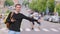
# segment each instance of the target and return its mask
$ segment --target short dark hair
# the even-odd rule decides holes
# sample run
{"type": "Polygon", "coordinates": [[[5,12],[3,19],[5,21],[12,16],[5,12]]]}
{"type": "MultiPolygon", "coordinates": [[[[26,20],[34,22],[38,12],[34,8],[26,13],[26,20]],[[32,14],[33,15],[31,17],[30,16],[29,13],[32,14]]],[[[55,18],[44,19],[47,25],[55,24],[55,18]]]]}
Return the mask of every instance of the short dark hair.
{"type": "Polygon", "coordinates": [[[20,4],[16,4],[15,7],[19,5],[20,6],[22,5],[20,4]]]}

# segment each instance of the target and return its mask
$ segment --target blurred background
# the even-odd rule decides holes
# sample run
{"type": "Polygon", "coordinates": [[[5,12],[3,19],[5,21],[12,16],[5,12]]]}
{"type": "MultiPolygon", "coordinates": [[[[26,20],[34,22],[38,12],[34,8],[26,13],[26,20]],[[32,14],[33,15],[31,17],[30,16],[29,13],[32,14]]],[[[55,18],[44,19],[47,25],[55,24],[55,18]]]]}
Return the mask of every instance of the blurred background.
{"type": "Polygon", "coordinates": [[[17,3],[21,4],[22,8],[21,9],[21,13],[22,13],[27,16],[29,16],[29,12],[30,10],[34,10],[34,12],[39,12],[37,13],[41,14],[41,18],[42,22],[41,20],[41,24],[40,28],[41,26],[40,32],[37,28],[37,24],[35,22],[35,30],[31,30],[31,23],[27,20],[23,19],[21,26],[21,28],[20,28],[22,32],[20,33],[23,34],[31,34],[29,33],[33,34],[37,34],[35,33],[42,34],[59,34],[60,32],[60,0],[0,0],[0,34],[7,34],[8,33],[8,29],[6,28],[6,24],[4,24],[4,21],[5,19],[11,11],[14,11],[15,7],[14,8],[15,4],[19,4],[17,3]]]}

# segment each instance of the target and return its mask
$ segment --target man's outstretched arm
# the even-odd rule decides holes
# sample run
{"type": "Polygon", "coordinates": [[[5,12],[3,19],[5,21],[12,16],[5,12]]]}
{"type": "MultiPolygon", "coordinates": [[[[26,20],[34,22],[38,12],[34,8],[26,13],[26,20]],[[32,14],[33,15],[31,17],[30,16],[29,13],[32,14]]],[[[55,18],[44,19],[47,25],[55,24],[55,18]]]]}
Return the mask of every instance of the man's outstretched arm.
{"type": "Polygon", "coordinates": [[[38,20],[28,17],[24,15],[22,15],[24,20],[25,19],[26,19],[30,21],[34,21],[38,22],[38,20]]]}

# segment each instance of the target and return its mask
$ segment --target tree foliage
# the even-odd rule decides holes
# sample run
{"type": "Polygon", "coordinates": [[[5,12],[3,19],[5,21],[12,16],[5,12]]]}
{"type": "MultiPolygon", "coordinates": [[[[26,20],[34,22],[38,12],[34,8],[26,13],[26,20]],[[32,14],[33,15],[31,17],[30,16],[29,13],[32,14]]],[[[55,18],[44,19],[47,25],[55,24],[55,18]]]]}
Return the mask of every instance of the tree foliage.
{"type": "Polygon", "coordinates": [[[14,2],[11,0],[6,0],[5,2],[5,6],[10,6],[14,5],[14,2]]]}
{"type": "Polygon", "coordinates": [[[57,5],[56,6],[56,13],[57,11],[60,17],[60,4],[59,4],[57,5]]]}
{"type": "Polygon", "coordinates": [[[32,0],[32,1],[29,5],[30,8],[37,11],[42,12],[46,10],[46,4],[47,0],[32,0]]]}
{"type": "Polygon", "coordinates": [[[55,0],[48,0],[48,5],[47,3],[49,10],[49,12],[54,12],[55,4],[55,0]]]}
{"type": "Polygon", "coordinates": [[[32,0],[32,1],[29,5],[29,6],[31,9],[36,10],[40,12],[45,12],[48,5],[48,7],[50,12],[53,12],[54,10],[55,5],[55,1],[53,0],[32,0]]]}

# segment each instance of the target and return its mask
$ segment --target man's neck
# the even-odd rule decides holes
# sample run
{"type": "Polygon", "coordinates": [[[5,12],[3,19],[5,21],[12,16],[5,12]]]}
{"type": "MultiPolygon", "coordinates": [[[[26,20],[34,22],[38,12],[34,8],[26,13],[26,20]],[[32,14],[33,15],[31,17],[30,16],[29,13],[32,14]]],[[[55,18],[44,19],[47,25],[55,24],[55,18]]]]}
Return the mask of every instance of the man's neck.
{"type": "Polygon", "coordinates": [[[15,11],[16,14],[20,13],[16,11],[15,11]]]}

